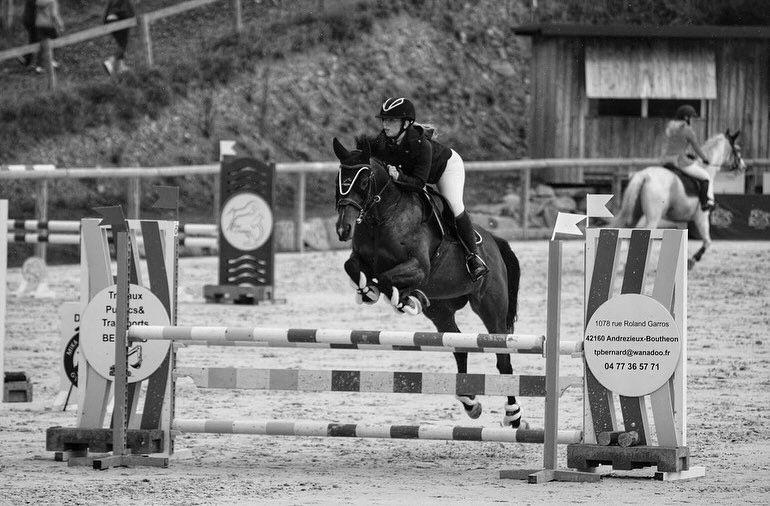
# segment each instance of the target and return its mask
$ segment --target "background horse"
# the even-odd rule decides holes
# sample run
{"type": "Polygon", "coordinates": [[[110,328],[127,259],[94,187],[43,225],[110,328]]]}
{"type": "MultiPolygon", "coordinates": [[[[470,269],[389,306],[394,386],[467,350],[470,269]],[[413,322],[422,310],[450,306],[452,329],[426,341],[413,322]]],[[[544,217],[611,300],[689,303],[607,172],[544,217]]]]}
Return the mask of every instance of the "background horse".
{"type": "MultiPolygon", "coordinates": [[[[334,151],[341,163],[337,187],[337,233],[341,241],[352,240],[352,253],[343,266],[358,292],[359,301],[372,304],[378,301],[381,293],[398,311],[414,314],[422,312],[431,320],[439,332],[459,332],[454,314],[470,302],[471,309],[479,316],[489,333],[509,334],[513,332],[517,311],[520,271],[519,262],[507,242],[480,228],[476,230],[480,237],[479,252],[491,272],[474,284],[466,268],[464,249],[458,240],[445,235],[432,216],[431,208],[420,191],[408,190],[391,180],[384,163],[370,157],[369,139],[358,137],[356,150],[349,151],[335,138],[333,142],[334,151]]],[[[522,426],[520,408],[514,396],[508,396],[503,424],[516,428],[522,426]]],[[[470,418],[479,418],[482,406],[474,396],[457,395],[470,418]]],[[[510,355],[499,353],[495,365],[501,374],[513,374],[510,355]]],[[[467,352],[454,352],[458,373],[467,373],[467,352]]]]}
{"type": "MultiPolygon", "coordinates": [[[[644,227],[652,229],[656,228],[662,219],[674,222],[693,223],[703,241],[701,248],[687,261],[690,269],[701,258],[711,244],[709,221],[710,212],[702,210],[697,193],[689,196],[681,179],[671,170],[658,166],[652,166],[636,172],[631,178],[623,196],[621,210],[609,226],[616,227],[644,227]]],[[[718,134],[708,139],[701,147],[711,164],[706,168],[713,180],[714,174],[725,166],[729,171],[745,170],[745,163],[741,157],[740,148],[735,141],[741,131],[732,134],[728,129],[725,134],[718,134]]]]}

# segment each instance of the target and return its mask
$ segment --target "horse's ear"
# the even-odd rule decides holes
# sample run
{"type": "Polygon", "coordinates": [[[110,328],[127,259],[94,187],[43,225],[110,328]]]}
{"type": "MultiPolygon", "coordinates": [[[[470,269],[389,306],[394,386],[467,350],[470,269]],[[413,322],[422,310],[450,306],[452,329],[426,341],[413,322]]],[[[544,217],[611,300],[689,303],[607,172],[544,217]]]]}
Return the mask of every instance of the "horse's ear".
{"type": "Polygon", "coordinates": [[[333,140],[333,149],[335,154],[340,161],[344,160],[349,157],[349,153],[347,149],[343,146],[339,140],[335,137],[333,140]]]}
{"type": "Polygon", "coordinates": [[[739,130],[733,134],[731,138],[733,143],[734,143],[738,136],[740,135],[741,131],[739,130]]]}
{"type": "Polygon", "coordinates": [[[366,139],[363,143],[362,149],[362,153],[361,157],[365,160],[369,160],[371,156],[371,148],[370,143],[368,139],[366,139]]]}

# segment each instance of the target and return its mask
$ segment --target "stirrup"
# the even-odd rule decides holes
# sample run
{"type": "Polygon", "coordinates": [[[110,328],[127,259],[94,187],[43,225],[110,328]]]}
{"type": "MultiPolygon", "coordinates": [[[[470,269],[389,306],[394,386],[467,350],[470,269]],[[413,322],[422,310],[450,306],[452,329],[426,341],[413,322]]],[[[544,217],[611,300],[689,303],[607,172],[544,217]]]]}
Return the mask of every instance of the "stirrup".
{"type": "Polygon", "coordinates": [[[465,258],[466,264],[466,268],[473,282],[477,281],[483,277],[488,274],[489,270],[486,264],[483,260],[479,255],[473,253],[469,253],[465,258]],[[478,261],[472,271],[471,268],[471,263],[474,263],[478,261]]]}

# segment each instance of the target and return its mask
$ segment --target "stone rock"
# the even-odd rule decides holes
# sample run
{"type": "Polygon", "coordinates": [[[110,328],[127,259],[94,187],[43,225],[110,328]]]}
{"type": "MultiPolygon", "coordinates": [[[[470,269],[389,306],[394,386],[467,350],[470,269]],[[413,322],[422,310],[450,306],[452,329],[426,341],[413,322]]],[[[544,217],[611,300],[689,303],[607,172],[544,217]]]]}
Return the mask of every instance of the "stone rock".
{"type": "Polygon", "coordinates": [[[533,195],[537,197],[555,197],[556,195],[555,191],[551,186],[543,184],[539,184],[534,188],[533,195]]]}

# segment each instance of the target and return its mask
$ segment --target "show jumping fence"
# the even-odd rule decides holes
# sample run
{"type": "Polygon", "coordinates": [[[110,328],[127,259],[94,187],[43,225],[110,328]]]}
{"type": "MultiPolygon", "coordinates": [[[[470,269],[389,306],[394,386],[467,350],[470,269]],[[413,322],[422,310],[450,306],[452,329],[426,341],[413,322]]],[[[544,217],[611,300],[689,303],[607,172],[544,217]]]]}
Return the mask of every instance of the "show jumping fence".
{"type": "Polygon", "coordinates": [[[621,470],[656,466],[656,479],[686,479],[704,475],[704,469],[691,467],[686,440],[686,273],[687,233],[679,230],[586,229],[586,332],[595,327],[622,333],[618,336],[586,335],[585,342],[560,341],[561,240],[549,242],[546,336],[448,333],[176,326],[176,222],[125,220],[118,206],[101,210],[106,221],[84,220],[82,300],[86,304],[81,321],[80,398],[77,429],[49,428],[46,446],[51,451],[72,451],[95,468],[131,465],[168,465],[178,432],[544,443],[543,469],[500,471],[500,478],[524,478],[535,484],[546,481],[597,481],[601,476],[592,471],[602,464],[621,470]],[[524,397],[545,396],[544,429],[399,425],[290,420],[185,419],[176,415],[176,380],[187,375],[198,388],[464,395],[518,395],[524,397]],[[251,343],[262,346],[457,352],[542,354],[546,360],[544,377],[347,370],[302,370],[179,366],[176,352],[181,346],[243,346],[251,343]],[[559,398],[566,388],[582,381],[584,388],[583,430],[559,430],[559,398]],[[559,357],[563,354],[584,357],[584,378],[559,377],[559,357]],[[146,257],[147,268],[140,266],[130,246],[140,228],[156,254],[146,257]],[[107,236],[107,223],[111,224],[117,263],[117,285],[111,273],[107,236]],[[617,330],[636,318],[664,331],[641,330],[640,340],[632,330],[617,330]],[[115,396],[111,429],[103,427],[113,381],[115,396]],[[557,468],[557,445],[567,443],[567,470],[557,468]],[[619,396],[625,432],[619,428],[613,397],[619,396]],[[107,458],[88,458],[88,451],[113,451],[107,458]],[[651,356],[668,357],[648,367],[651,356]],[[648,419],[646,404],[648,397],[654,421],[648,419]],[[144,393],[144,410],[136,411],[144,393]]]}

